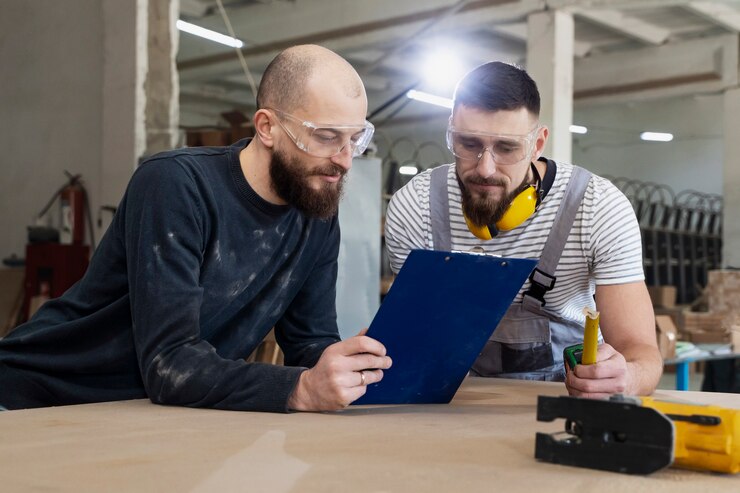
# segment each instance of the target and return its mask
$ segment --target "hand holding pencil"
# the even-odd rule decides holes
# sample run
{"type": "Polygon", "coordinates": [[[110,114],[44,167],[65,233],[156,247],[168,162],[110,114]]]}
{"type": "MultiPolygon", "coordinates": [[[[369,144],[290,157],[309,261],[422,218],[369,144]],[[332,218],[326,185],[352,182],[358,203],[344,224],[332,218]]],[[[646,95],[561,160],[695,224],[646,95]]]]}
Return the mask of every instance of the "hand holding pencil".
{"type": "Polygon", "coordinates": [[[615,393],[625,392],[626,386],[627,364],[625,358],[609,344],[598,344],[599,326],[599,312],[586,306],[584,310],[585,319],[584,336],[580,360],[575,359],[576,365],[566,365],[569,369],[566,374],[565,383],[570,395],[592,398],[606,398],[615,393]]]}
{"type": "Polygon", "coordinates": [[[599,329],[599,312],[586,306],[583,310],[586,320],[584,329],[583,350],[581,364],[588,365],[595,364],[597,360],[598,339],[599,329]]]}

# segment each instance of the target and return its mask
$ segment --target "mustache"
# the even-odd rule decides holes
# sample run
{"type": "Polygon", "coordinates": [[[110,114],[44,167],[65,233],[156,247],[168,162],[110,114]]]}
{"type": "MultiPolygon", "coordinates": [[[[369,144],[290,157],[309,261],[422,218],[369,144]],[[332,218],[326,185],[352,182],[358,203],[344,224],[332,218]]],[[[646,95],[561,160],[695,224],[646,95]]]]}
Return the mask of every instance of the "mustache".
{"type": "Polygon", "coordinates": [[[497,186],[506,187],[506,182],[502,178],[494,177],[485,178],[478,176],[473,176],[467,180],[467,183],[472,184],[487,186],[497,186]]]}
{"type": "Polygon", "coordinates": [[[338,165],[333,164],[331,165],[323,166],[315,169],[310,172],[310,176],[317,175],[339,176],[341,177],[345,175],[347,171],[346,169],[338,165]]]}

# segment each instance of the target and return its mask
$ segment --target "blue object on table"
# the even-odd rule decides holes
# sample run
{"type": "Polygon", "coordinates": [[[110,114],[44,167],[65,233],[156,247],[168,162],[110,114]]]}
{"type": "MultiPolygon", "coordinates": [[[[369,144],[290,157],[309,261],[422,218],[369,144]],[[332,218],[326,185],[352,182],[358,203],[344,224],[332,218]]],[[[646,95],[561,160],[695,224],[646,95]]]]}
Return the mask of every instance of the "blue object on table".
{"type": "Polygon", "coordinates": [[[689,390],[689,370],[688,361],[684,361],[676,364],[676,390],[687,391],[689,390]]]}
{"type": "Polygon", "coordinates": [[[536,264],[535,260],[502,258],[483,254],[419,250],[412,250],[370,325],[367,335],[382,342],[393,361],[392,367],[384,372],[384,380],[368,386],[366,394],[353,404],[449,403],[470,368],[536,264]]]}
{"type": "Polygon", "coordinates": [[[730,344],[695,344],[697,351],[685,356],[679,356],[665,360],[664,365],[672,364],[676,366],[676,390],[685,391],[689,391],[690,377],[690,373],[689,364],[694,362],[731,359],[740,357],[740,353],[732,352],[730,344]]]}

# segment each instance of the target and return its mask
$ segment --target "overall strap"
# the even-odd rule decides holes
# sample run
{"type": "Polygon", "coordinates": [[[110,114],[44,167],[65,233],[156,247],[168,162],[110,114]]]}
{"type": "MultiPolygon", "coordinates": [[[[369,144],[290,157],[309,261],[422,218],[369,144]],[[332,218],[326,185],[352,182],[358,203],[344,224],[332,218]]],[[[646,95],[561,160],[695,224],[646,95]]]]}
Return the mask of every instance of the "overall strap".
{"type": "Polygon", "coordinates": [[[536,267],[530,276],[531,286],[523,295],[522,306],[528,311],[539,313],[545,304],[544,295],[553,288],[556,281],[554,274],[573,225],[577,211],[582,201],[591,176],[590,172],[574,165],[573,171],[567,186],[565,194],[556,214],[554,222],[538,263],[536,267]]]}
{"type": "Polygon", "coordinates": [[[431,177],[429,202],[433,243],[433,250],[451,251],[451,242],[451,234],[449,214],[448,185],[447,187],[448,165],[443,165],[435,168],[431,171],[431,177]]]}

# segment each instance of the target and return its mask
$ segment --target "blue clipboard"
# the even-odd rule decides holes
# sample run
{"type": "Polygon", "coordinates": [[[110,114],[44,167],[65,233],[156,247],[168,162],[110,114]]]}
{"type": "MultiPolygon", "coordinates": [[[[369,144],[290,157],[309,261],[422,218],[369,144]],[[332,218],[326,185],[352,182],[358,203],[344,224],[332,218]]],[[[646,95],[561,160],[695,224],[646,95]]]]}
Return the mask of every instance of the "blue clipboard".
{"type": "Polygon", "coordinates": [[[412,250],[370,325],[367,335],[383,343],[394,363],[379,383],[368,385],[366,394],[352,404],[358,405],[373,404],[449,403],[472,365],[536,264],[536,260],[503,258],[480,254],[422,250],[412,250]]]}

